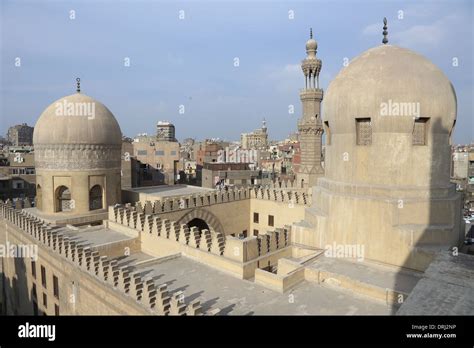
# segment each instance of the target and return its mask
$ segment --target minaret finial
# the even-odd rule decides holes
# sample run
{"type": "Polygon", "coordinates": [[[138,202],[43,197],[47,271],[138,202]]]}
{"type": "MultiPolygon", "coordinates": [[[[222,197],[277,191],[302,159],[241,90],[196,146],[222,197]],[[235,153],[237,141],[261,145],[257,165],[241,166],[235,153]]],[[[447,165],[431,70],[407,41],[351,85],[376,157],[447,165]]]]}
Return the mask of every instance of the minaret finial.
{"type": "Polygon", "coordinates": [[[76,78],[77,87],[76,91],[78,92],[76,93],[80,93],[80,78],[76,78]]]}
{"type": "Polygon", "coordinates": [[[387,27],[387,20],[385,16],[383,20],[384,25],[383,30],[383,34],[384,36],[382,42],[383,44],[387,44],[388,43],[387,34],[388,34],[387,27]]]}
{"type": "Polygon", "coordinates": [[[310,39],[314,38],[313,37],[312,27],[311,29],[310,27],[310,39]]]}

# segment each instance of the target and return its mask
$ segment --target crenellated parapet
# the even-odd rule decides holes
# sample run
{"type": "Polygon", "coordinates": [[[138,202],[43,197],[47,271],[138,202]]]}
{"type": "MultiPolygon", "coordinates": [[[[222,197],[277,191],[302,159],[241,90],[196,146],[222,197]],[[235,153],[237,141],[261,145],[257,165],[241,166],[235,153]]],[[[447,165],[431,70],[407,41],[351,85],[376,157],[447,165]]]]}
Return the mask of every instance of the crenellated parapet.
{"type": "Polygon", "coordinates": [[[231,202],[248,199],[250,198],[250,188],[234,188],[233,189],[212,191],[204,193],[199,193],[188,195],[170,197],[166,197],[162,200],[150,201],[146,201],[144,204],[139,201],[134,204],[138,213],[144,213],[148,215],[155,214],[167,213],[182,210],[209,206],[217,204],[231,202]]]}
{"type": "Polygon", "coordinates": [[[158,214],[150,215],[143,213],[138,213],[136,208],[132,207],[118,206],[114,207],[109,207],[109,221],[131,228],[152,237],[152,239],[147,239],[147,243],[162,243],[162,238],[175,243],[176,250],[186,251],[185,248],[180,249],[178,245],[213,254],[224,258],[243,263],[251,261],[263,256],[285,248],[290,245],[290,233],[289,228],[278,228],[274,231],[270,231],[256,237],[254,236],[241,239],[236,237],[226,236],[220,231],[209,230],[205,229],[201,231],[196,227],[189,228],[186,224],[178,224],[177,222],[162,218],[158,214]],[[143,224],[137,223],[137,221],[143,221],[143,224]]]}
{"type": "MultiPolygon", "coordinates": [[[[78,268],[110,286],[120,290],[124,294],[130,297],[155,314],[162,315],[172,315],[176,314],[191,315],[198,315],[203,313],[198,301],[194,301],[187,305],[181,303],[179,313],[174,312],[170,303],[171,299],[166,284],[157,285],[151,278],[143,276],[127,267],[119,267],[116,259],[110,259],[106,256],[100,256],[98,252],[89,246],[76,242],[61,232],[61,227],[51,225],[23,210],[16,209],[10,201],[6,202],[0,201],[0,219],[5,219],[22,231],[30,236],[55,253],[75,264],[78,268]]],[[[122,212],[122,224],[135,228],[142,229],[142,225],[150,227],[143,216],[143,223],[140,222],[143,214],[128,212],[122,212]]],[[[159,231],[170,230],[176,228],[171,223],[168,227],[164,221],[159,231]]],[[[172,239],[174,234],[168,234],[172,239]]],[[[176,238],[181,237],[176,234],[176,238]]]]}
{"type": "Polygon", "coordinates": [[[311,205],[311,196],[306,192],[299,190],[292,190],[275,188],[263,187],[256,187],[251,190],[251,198],[270,200],[272,201],[286,203],[290,205],[298,204],[299,205],[311,205]]]}

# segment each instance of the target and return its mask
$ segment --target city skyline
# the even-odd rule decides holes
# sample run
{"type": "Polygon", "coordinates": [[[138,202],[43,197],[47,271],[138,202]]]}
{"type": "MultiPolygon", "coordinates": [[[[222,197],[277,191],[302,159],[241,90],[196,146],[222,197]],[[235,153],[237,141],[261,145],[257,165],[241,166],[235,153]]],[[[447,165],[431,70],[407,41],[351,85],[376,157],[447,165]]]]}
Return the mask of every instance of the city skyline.
{"type": "MultiPolygon", "coordinates": [[[[75,77],[81,77],[83,93],[103,101],[117,117],[124,135],[132,137],[139,133],[154,134],[158,120],[167,120],[175,124],[179,141],[188,137],[238,140],[241,133],[258,128],[263,118],[267,119],[270,139],[281,139],[296,131],[296,121],[302,114],[297,90],[304,88],[304,77],[299,64],[305,56],[304,44],[308,38],[310,26],[318,43],[318,56],[324,61],[321,73],[321,85],[324,90],[343,66],[345,58],[349,60],[368,48],[380,45],[382,40],[382,17],[388,17],[388,43],[416,50],[438,65],[453,83],[458,98],[458,116],[453,143],[468,143],[472,141],[473,122],[472,87],[472,53],[462,42],[473,40],[469,25],[472,20],[472,3],[458,0],[454,9],[447,0],[428,4],[424,2],[383,2],[361,1],[357,12],[340,2],[295,3],[279,2],[270,7],[267,2],[217,4],[210,2],[175,4],[163,1],[141,2],[132,9],[131,2],[123,2],[112,6],[107,2],[48,2],[40,7],[32,2],[6,2],[2,2],[2,101],[0,131],[4,135],[9,126],[25,122],[33,126],[44,107],[62,96],[75,93],[75,77]],[[21,58],[20,66],[15,66],[16,58],[21,58]],[[115,25],[119,19],[121,26],[118,30],[115,25]],[[457,66],[453,66],[453,58],[457,58],[457,66]]],[[[324,119],[324,100],[321,113],[324,119]]]]}

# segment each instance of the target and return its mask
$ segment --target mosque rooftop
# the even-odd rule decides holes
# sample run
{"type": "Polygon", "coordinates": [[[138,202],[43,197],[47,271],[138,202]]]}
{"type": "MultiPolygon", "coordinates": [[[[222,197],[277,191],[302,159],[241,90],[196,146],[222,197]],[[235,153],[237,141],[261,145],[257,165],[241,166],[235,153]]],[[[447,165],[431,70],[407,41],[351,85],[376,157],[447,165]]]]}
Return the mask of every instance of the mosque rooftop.
{"type": "Polygon", "coordinates": [[[212,267],[206,265],[179,253],[161,257],[156,257],[145,252],[132,250],[130,254],[117,256],[117,250],[122,250],[126,245],[132,246],[138,235],[133,235],[110,228],[105,225],[92,226],[88,225],[80,226],[64,225],[54,229],[76,243],[98,251],[102,255],[108,256],[109,260],[116,260],[119,267],[128,266],[130,272],[138,272],[144,277],[151,277],[157,286],[166,284],[170,295],[174,295],[179,291],[183,292],[186,305],[198,297],[205,312],[216,308],[220,309],[219,315],[319,315],[350,315],[357,314],[366,315],[370,314],[383,315],[392,313],[392,307],[381,301],[354,293],[348,290],[326,286],[321,286],[314,282],[303,281],[288,292],[282,294],[254,282],[254,279],[244,280],[212,267]],[[112,251],[114,255],[109,255],[108,251],[112,251]]]}

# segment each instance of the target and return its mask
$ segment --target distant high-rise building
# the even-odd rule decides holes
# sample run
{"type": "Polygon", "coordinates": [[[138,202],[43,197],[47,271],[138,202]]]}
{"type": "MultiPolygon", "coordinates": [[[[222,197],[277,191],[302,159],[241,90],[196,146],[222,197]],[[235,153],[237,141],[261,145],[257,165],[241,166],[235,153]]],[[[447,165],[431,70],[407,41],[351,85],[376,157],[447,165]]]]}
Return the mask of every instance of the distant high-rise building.
{"type": "Polygon", "coordinates": [[[25,123],[21,124],[10,127],[7,134],[8,140],[12,145],[17,146],[32,145],[34,127],[29,126],[25,123]]]}
{"type": "Polygon", "coordinates": [[[157,124],[157,132],[156,139],[159,141],[168,141],[175,142],[177,141],[175,137],[175,127],[172,123],[165,121],[159,121],[157,124]]]}

